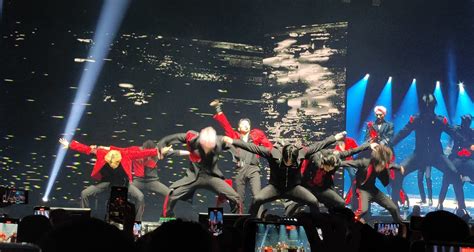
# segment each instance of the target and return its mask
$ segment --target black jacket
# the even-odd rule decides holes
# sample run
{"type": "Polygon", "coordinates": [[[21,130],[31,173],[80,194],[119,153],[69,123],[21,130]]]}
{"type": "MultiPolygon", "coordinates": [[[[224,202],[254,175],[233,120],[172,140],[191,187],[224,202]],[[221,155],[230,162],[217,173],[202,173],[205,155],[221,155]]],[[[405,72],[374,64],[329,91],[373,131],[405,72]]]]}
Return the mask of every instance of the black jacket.
{"type": "MultiPolygon", "coordinates": [[[[377,133],[377,137],[376,142],[383,145],[388,145],[390,142],[394,135],[394,128],[393,123],[387,122],[385,120],[378,124],[376,120],[373,124],[373,128],[377,133]]],[[[365,136],[365,141],[371,140],[370,139],[370,130],[368,124],[367,126],[365,136]]]]}
{"type": "Polygon", "coordinates": [[[186,143],[188,151],[190,152],[190,167],[186,169],[186,174],[185,179],[178,180],[169,187],[174,188],[194,182],[198,177],[200,173],[205,173],[209,175],[221,178],[224,178],[223,174],[218,167],[217,162],[220,153],[230,148],[222,140],[222,136],[218,136],[216,146],[207,156],[199,143],[199,133],[194,131],[189,131],[186,133],[180,133],[167,136],[161,139],[158,144],[159,149],[174,143],[186,143]]]}
{"type": "Polygon", "coordinates": [[[310,162],[307,167],[304,171],[303,176],[303,184],[308,187],[317,188],[323,190],[334,187],[333,177],[334,173],[340,168],[343,160],[348,157],[356,154],[370,148],[370,143],[366,143],[358,147],[343,151],[338,151],[326,149],[321,151],[317,152],[310,157],[310,162]],[[338,165],[332,171],[328,172],[325,171],[321,168],[323,159],[323,157],[335,153],[338,160],[339,158],[338,165]]]}
{"type": "Polygon", "coordinates": [[[287,190],[301,184],[301,163],[304,159],[308,159],[313,154],[336,142],[335,136],[330,136],[324,140],[313,144],[308,147],[300,148],[297,162],[289,167],[284,165],[282,158],[282,151],[281,147],[274,147],[271,151],[264,147],[253,144],[246,143],[240,140],[234,140],[233,145],[240,148],[244,149],[259,155],[267,159],[271,170],[270,179],[269,183],[271,184],[280,190],[287,190]]]}
{"type": "Polygon", "coordinates": [[[442,131],[454,138],[458,135],[449,125],[444,117],[439,116],[432,114],[434,115],[418,116],[411,117],[409,122],[405,126],[392,140],[391,146],[394,146],[406,137],[413,131],[415,131],[415,149],[414,153],[422,158],[432,158],[433,155],[444,155],[440,140],[442,131]]]}
{"type": "MultiPolygon", "coordinates": [[[[375,171],[375,167],[371,166],[371,159],[365,159],[351,160],[343,161],[340,166],[348,166],[353,167],[357,169],[356,176],[356,186],[361,189],[368,190],[373,190],[377,189],[375,183],[377,177],[385,187],[389,184],[389,169],[385,169],[382,172],[378,173],[375,171]]],[[[401,168],[396,165],[390,165],[390,169],[395,169],[399,170],[401,168]]]]}

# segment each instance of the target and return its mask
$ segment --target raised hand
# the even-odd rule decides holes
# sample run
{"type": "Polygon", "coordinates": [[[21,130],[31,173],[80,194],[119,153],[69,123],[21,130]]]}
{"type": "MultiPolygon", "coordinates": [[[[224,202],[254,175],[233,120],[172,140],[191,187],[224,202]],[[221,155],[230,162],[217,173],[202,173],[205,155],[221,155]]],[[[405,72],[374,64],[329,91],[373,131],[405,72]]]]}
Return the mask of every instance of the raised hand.
{"type": "Polygon", "coordinates": [[[62,145],[63,149],[67,149],[69,147],[69,143],[68,140],[67,140],[64,138],[60,138],[59,141],[60,144],[62,145]]]}
{"type": "Polygon", "coordinates": [[[338,141],[343,139],[347,133],[346,131],[342,131],[344,132],[337,133],[335,136],[336,140],[338,141]]]}

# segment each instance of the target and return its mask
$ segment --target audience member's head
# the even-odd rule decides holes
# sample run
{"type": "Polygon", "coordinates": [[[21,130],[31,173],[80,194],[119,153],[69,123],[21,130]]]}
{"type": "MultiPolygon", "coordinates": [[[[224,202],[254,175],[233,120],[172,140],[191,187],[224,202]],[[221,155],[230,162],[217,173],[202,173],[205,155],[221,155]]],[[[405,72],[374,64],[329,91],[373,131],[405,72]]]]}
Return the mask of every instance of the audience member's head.
{"type": "Polygon", "coordinates": [[[460,218],[454,214],[446,211],[434,211],[436,212],[431,212],[426,215],[421,225],[423,237],[425,241],[442,241],[459,242],[463,241],[469,237],[469,228],[467,224],[460,218]]]}
{"type": "Polygon", "coordinates": [[[164,223],[158,228],[151,233],[147,251],[195,251],[210,252],[212,247],[210,233],[201,226],[201,224],[194,222],[184,221],[179,219],[177,220],[164,223]]]}
{"type": "Polygon", "coordinates": [[[24,242],[38,244],[45,234],[49,232],[52,227],[50,222],[48,218],[42,215],[29,215],[21,219],[18,226],[18,230],[17,241],[20,242],[24,242]]]}
{"type": "Polygon", "coordinates": [[[80,219],[65,223],[49,233],[41,243],[42,251],[48,252],[63,251],[133,251],[134,247],[133,240],[126,235],[125,233],[114,226],[97,219],[89,218],[91,219],[80,219]]]}
{"type": "Polygon", "coordinates": [[[63,209],[53,209],[55,210],[51,210],[49,216],[49,220],[53,228],[55,228],[69,221],[71,217],[67,211],[63,209]]]}
{"type": "Polygon", "coordinates": [[[421,215],[421,209],[419,205],[414,205],[413,208],[411,215],[411,216],[415,216],[420,217],[421,215]]]}

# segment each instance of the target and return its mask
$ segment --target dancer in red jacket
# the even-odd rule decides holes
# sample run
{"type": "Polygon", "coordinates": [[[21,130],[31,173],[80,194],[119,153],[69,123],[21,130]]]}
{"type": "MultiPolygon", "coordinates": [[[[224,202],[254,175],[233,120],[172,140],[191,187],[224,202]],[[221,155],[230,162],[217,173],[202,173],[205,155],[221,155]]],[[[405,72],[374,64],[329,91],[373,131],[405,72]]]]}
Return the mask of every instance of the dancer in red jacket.
{"type": "Polygon", "coordinates": [[[91,176],[94,179],[100,181],[97,184],[89,186],[81,192],[81,207],[85,208],[89,208],[89,198],[103,192],[112,186],[135,187],[131,184],[132,180],[132,160],[139,159],[143,159],[147,157],[155,157],[160,155],[157,148],[140,150],[108,150],[104,148],[98,148],[95,146],[88,146],[73,140],[70,144],[66,139],[62,138],[58,141],[62,144],[64,148],[68,148],[88,155],[92,154],[96,155],[96,162],[92,171],[91,176]]]}
{"type": "MultiPolygon", "coordinates": [[[[233,161],[235,165],[236,174],[234,180],[235,188],[243,203],[245,200],[245,191],[247,186],[249,187],[251,195],[251,201],[253,201],[254,197],[261,189],[261,176],[259,164],[260,164],[259,156],[241,148],[236,147],[229,150],[233,156],[233,161]]],[[[216,108],[216,113],[213,117],[219,124],[224,129],[225,135],[233,139],[239,139],[245,142],[254,144],[259,146],[263,146],[268,149],[271,150],[273,146],[263,131],[258,129],[251,129],[251,120],[247,118],[243,118],[239,120],[237,131],[233,129],[226,116],[223,112],[221,106],[222,105],[218,100],[214,100],[209,104],[216,108]]]]}

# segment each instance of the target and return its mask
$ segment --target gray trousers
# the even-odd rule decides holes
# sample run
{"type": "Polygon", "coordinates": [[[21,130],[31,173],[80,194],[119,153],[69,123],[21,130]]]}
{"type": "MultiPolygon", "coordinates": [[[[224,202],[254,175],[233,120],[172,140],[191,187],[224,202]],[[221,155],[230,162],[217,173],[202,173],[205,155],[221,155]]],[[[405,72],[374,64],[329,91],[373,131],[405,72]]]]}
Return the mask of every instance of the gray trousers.
{"type": "Polygon", "coordinates": [[[128,192],[130,197],[135,203],[136,208],[136,212],[135,221],[142,221],[145,205],[144,195],[142,191],[145,190],[159,194],[165,197],[170,193],[170,189],[159,181],[158,182],[158,178],[144,178],[134,177],[132,184],[133,186],[129,187],[129,191],[128,192]]]}
{"type": "Polygon", "coordinates": [[[400,216],[399,210],[396,204],[386,195],[378,189],[367,190],[361,189],[357,190],[359,202],[359,207],[356,212],[356,216],[363,218],[367,213],[369,208],[370,202],[375,202],[389,211],[392,217],[393,221],[399,223],[403,222],[400,216]]]}
{"type": "MultiPolygon", "coordinates": [[[[200,173],[197,178],[194,182],[185,184],[172,189],[168,196],[167,196],[165,200],[163,216],[166,217],[170,217],[174,216],[173,210],[178,200],[182,199],[186,199],[193,195],[197,189],[206,189],[211,191],[219,195],[222,195],[232,202],[232,212],[236,213],[240,213],[241,207],[241,200],[239,194],[229,185],[222,179],[218,177],[212,176],[204,173],[200,173]]],[[[186,177],[182,179],[189,180],[186,177]]],[[[180,184],[177,180],[176,184],[180,184]]]]}
{"type": "MultiPolygon", "coordinates": [[[[81,194],[81,207],[84,208],[89,208],[90,206],[90,202],[89,202],[91,197],[97,197],[97,195],[105,192],[110,190],[111,187],[110,182],[100,182],[100,183],[93,185],[89,186],[82,191],[81,194]]],[[[143,195],[137,187],[132,184],[128,184],[128,193],[131,195],[138,195],[139,192],[142,196],[142,198],[141,202],[139,201],[135,204],[136,214],[136,219],[137,221],[141,221],[141,217],[142,217],[144,209],[144,206],[143,195]],[[141,213],[141,215],[138,214],[141,213]],[[139,217],[140,219],[137,219],[139,217]]]]}
{"type": "MultiPolygon", "coordinates": [[[[317,188],[308,188],[309,191],[315,195],[317,199],[323,203],[327,208],[344,208],[345,206],[345,202],[340,195],[335,192],[332,188],[321,189],[317,188]]],[[[285,205],[285,215],[288,216],[293,216],[298,210],[304,206],[304,205],[298,202],[292,202],[288,205],[285,205]]]]}
{"type": "Polygon", "coordinates": [[[280,190],[271,184],[270,184],[265,187],[256,195],[252,204],[249,211],[250,215],[254,217],[257,216],[259,208],[264,204],[281,198],[286,199],[292,200],[303,204],[307,204],[310,208],[312,213],[316,213],[319,212],[319,203],[317,198],[307,189],[300,185],[294,187],[286,190],[280,190]]]}
{"type": "Polygon", "coordinates": [[[261,188],[261,180],[260,167],[253,165],[249,165],[242,168],[237,169],[237,173],[234,180],[236,193],[238,193],[242,201],[243,206],[245,199],[245,194],[247,186],[248,186],[250,190],[251,202],[253,201],[255,196],[260,192],[261,188]]]}

